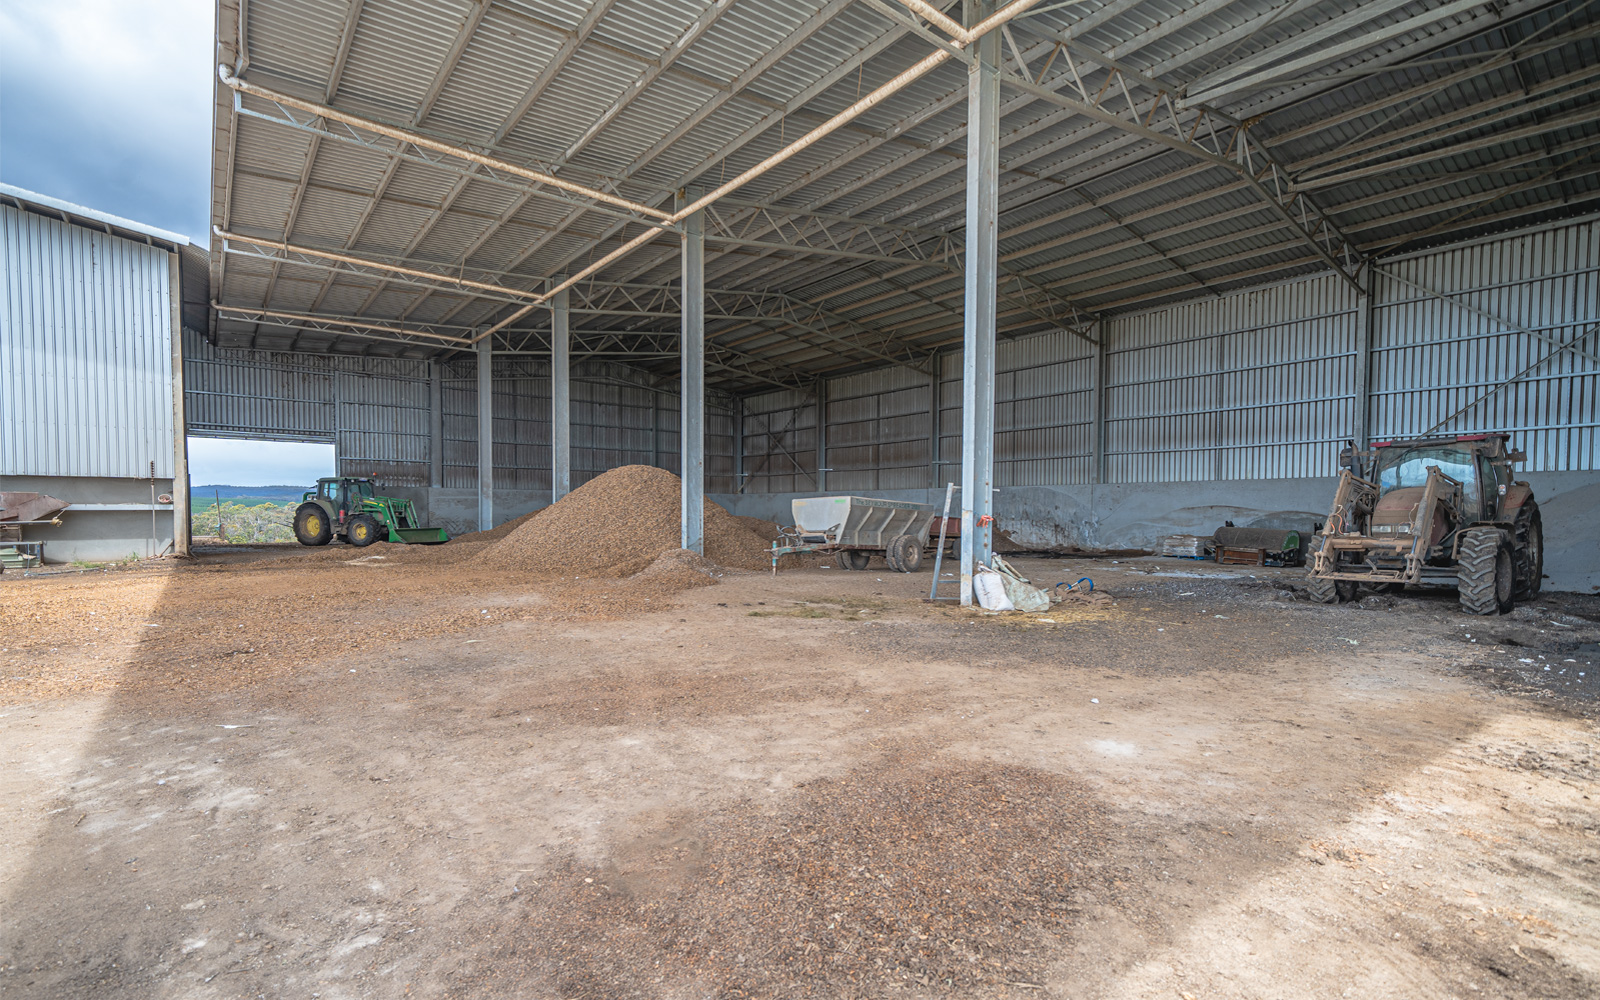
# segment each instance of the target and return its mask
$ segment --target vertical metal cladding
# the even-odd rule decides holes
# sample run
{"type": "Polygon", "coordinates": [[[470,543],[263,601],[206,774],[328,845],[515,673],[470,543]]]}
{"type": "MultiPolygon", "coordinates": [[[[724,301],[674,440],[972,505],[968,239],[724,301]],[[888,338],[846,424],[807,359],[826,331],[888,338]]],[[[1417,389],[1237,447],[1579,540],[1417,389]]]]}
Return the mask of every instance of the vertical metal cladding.
{"type": "Polygon", "coordinates": [[[0,212],[0,388],[0,475],[147,478],[153,460],[158,478],[173,476],[171,346],[169,256],[166,250],[3,206],[0,212]]]}
{"type": "Polygon", "coordinates": [[[827,392],[827,484],[830,491],[924,488],[928,485],[929,380],[925,375],[902,368],[887,368],[829,380],[827,392]]]}
{"type": "Polygon", "coordinates": [[[1589,334],[1581,351],[1560,349],[1600,323],[1600,224],[1591,219],[1401,258],[1383,265],[1375,292],[1373,368],[1373,434],[1378,440],[1423,432],[1444,421],[1437,433],[1507,430],[1529,458],[1523,468],[1532,471],[1592,470],[1600,466],[1600,335],[1589,334]]]}
{"type": "MultiPolygon", "coordinates": [[[[399,485],[427,485],[429,476],[430,361],[213,349],[200,335],[188,334],[185,347],[191,432],[203,436],[334,442],[342,473],[372,476],[399,485]]],[[[575,364],[572,378],[573,470],[575,486],[622,464],[653,464],[677,472],[677,395],[650,388],[646,375],[621,364],[592,361],[575,364]]],[[[549,491],[551,475],[551,412],[549,362],[543,358],[508,356],[494,359],[494,457],[496,490],[549,491]]],[[[473,489],[477,480],[477,411],[476,358],[447,361],[442,366],[443,477],[446,488],[473,489]]],[[[708,406],[707,445],[708,490],[732,490],[732,412],[715,402],[708,406]]]]}
{"type": "Polygon", "coordinates": [[[1106,430],[1108,479],[1112,482],[1156,482],[1303,477],[1335,473],[1338,443],[1350,434],[1357,297],[1349,285],[1332,275],[1321,275],[1116,318],[1109,322],[1106,430]]]}
{"type": "Polygon", "coordinates": [[[816,487],[816,409],[814,396],[793,390],[778,390],[744,398],[743,429],[745,492],[754,493],[815,491],[816,487]]]}

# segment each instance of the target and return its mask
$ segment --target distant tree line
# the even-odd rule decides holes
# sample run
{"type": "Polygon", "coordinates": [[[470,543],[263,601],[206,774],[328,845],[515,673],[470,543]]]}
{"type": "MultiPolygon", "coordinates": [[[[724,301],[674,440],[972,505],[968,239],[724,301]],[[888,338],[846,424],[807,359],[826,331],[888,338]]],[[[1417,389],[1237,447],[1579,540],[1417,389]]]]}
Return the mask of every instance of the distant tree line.
{"type": "Polygon", "coordinates": [[[294,541],[293,521],[297,504],[292,503],[283,505],[265,504],[246,505],[234,502],[223,502],[220,507],[214,504],[195,510],[192,516],[191,531],[193,536],[214,536],[233,544],[294,541]]]}

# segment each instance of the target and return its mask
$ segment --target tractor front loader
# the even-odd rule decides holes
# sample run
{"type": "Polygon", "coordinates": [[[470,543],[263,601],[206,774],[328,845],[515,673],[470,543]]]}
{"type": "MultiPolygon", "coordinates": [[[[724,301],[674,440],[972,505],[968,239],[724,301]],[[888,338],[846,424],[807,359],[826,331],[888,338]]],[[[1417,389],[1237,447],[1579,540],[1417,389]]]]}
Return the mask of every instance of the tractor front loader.
{"type": "Polygon", "coordinates": [[[1507,450],[1507,434],[1383,442],[1364,452],[1347,450],[1329,517],[1313,542],[1308,587],[1313,599],[1326,604],[1352,600],[1361,588],[1381,592],[1412,585],[1454,586],[1463,609],[1479,615],[1503,613],[1540,592],[1543,572],[1541,518],[1529,484],[1512,479],[1512,464],[1524,456],[1507,450]]]}
{"type": "Polygon", "coordinates": [[[319,478],[317,489],[304,494],[294,520],[296,538],[302,545],[317,546],[328,544],[335,536],[359,548],[379,541],[419,544],[439,544],[449,540],[444,529],[418,526],[414,505],[410,500],[376,495],[371,479],[351,477],[319,478]]]}

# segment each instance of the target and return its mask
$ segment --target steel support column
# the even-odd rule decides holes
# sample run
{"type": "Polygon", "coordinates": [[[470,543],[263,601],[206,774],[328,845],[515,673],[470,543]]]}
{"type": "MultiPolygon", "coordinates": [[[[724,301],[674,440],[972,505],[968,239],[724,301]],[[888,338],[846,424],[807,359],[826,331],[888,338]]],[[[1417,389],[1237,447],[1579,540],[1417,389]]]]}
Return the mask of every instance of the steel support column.
{"type": "Polygon", "coordinates": [[[187,461],[187,429],[183,363],[181,273],[179,254],[169,254],[169,293],[171,361],[172,421],[174,455],[172,495],[173,501],[173,550],[176,557],[190,556],[191,531],[190,494],[187,461]]]}
{"type": "Polygon", "coordinates": [[[1091,455],[1090,482],[1094,484],[1105,484],[1107,475],[1106,448],[1107,380],[1108,370],[1108,324],[1102,320],[1097,324],[1092,373],[1091,414],[1091,455]]]}
{"type": "Polygon", "coordinates": [[[442,402],[443,382],[443,364],[434,360],[430,365],[429,415],[430,453],[430,486],[436,489],[444,487],[443,410],[442,402]]]}
{"type": "Polygon", "coordinates": [[[493,415],[492,336],[479,341],[477,348],[477,407],[478,455],[477,459],[479,508],[478,525],[481,532],[495,527],[493,516],[493,415]]]}
{"type": "Polygon", "coordinates": [[[552,502],[560,501],[571,489],[570,344],[569,319],[570,315],[569,290],[563,289],[552,297],[551,366],[552,432],[552,502]]]}
{"type": "MultiPolygon", "coordinates": [[[[704,555],[704,453],[705,419],[704,383],[705,365],[705,270],[704,213],[702,209],[689,215],[681,222],[681,266],[682,270],[680,354],[681,358],[680,474],[682,483],[681,500],[681,547],[704,555]]],[[[678,192],[679,209],[688,203],[688,192],[678,192]]]]}
{"type": "Polygon", "coordinates": [[[732,423],[732,449],[733,493],[742,495],[744,488],[743,408],[743,398],[735,398],[733,402],[732,423]]]}
{"type": "Polygon", "coordinates": [[[1376,261],[1370,261],[1359,276],[1360,292],[1357,297],[1353,396],[1352,404],[1351,437],[1357,450],[1369,445],[1371,432],[1370,424],[1373,330],[1373,295],[1376,290],[1376,261]]]}
{"type": "MultiPolygon", "coordinates": [[[[963,390],[960,603],[966,607],[973,603],[974,564],[992,561],[993,412],[997,310],[998,135],[1000,34],[993,30],[973,43],[968,79],[968,112],[966,194],[963,390]]],[[[965,0],[966,24],[975,25],[994,11],[990,0],[965,0]]]]}
{"type": "Polygon", "coordinates": [[[930,401],[929,406],[929,433],[930,489],[937,490],[943,488],[945,481],[941,478],[940,445],[942,433],[941,422],[941,392],[942,358],[936,354],[933,365],[933,371],[929,378],[930,401]]]}
{"type": "Polygon", "coordinates": [[[818,492],[827,491],[828,451],[827,428],[827,412],[828,406],[827,383],[825,378],[819,378],[816,382],[814,393],[814,404],[816,417],[815,440],[815,460],[816,464],[815,487],[818,492]]]}

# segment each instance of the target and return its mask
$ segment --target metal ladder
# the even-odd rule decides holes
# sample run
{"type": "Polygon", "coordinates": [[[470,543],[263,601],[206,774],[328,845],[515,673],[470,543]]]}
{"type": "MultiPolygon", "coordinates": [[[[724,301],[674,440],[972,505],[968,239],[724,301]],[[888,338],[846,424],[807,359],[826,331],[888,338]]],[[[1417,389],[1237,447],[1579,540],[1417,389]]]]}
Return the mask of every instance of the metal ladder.
{"type": "Polygon", "coordinates": [[[942,561],[946,538],[946,531],[953,495],[955,488],[953,482],[947,483],[947,487],[933,572],[933,580],[930,586],[929,600],[959,600],[959,589],[960,581],[959,577],[947,580],[941,579],[942,561]],[[958,593],[954,596],[940,597],[937,592],[941,584],[949,584],[958,588],[958,593]]]}

